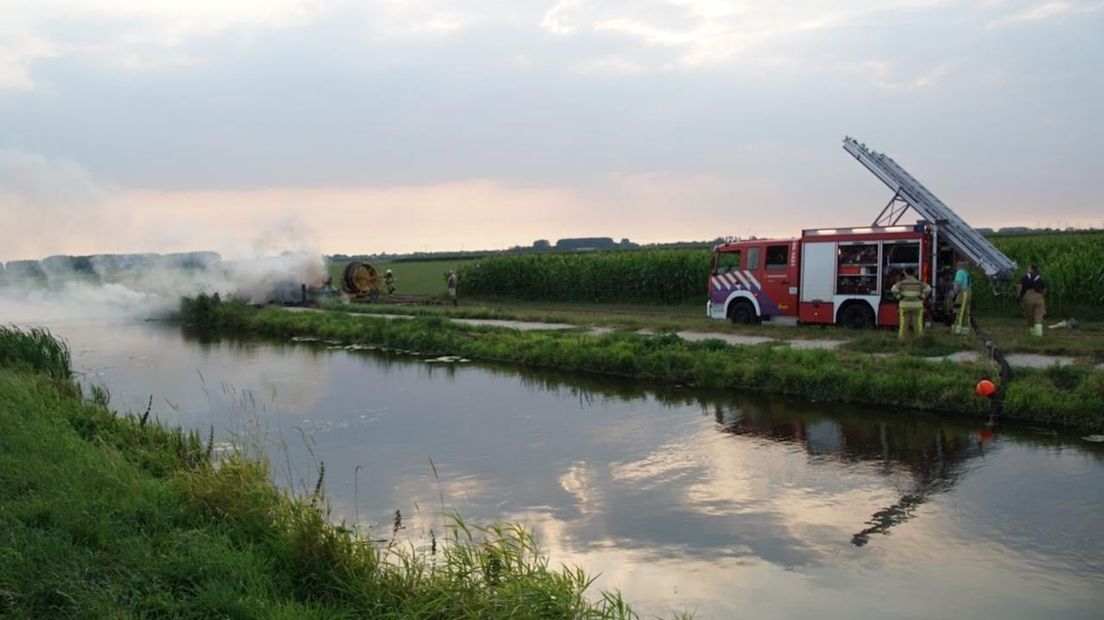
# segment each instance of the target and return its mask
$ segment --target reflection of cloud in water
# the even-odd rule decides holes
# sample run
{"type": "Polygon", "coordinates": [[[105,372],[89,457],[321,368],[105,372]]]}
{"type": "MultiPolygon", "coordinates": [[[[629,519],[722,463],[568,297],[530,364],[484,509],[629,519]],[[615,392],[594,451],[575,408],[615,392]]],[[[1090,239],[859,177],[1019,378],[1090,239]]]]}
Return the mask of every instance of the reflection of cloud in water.
{"type": "Polygon", "coordinates": [[[531,512],[509,516],[510,520],[525,523],[535,532],[539,545],[558,563],[586,567],[588,574],[597,578],[590,592],[593,597],[600,589],[620,590],[643,617],[666,617],[682,611],[703,612],[701,618],[750,617],[747,612],[755,592],[777,588],[782,573],[787,573],[785,581],[792,586],[795,576],[783,568],[741,555],[721,557],[686,555],[682,549],[663,547],[638,548],[626,547],[623,540],[605,539],[580,547],[571,532],[573,525],[557,519],[550,513],[531,512]]]}
{"type": "Polygon", "coordinates": [[[296,412],[309,411],[331,388],[326,377],[333,355],[324,351],[308,354],[282,355],[289,345],[238,341],[199,342],[197,346],[182,346],[184,337],[176,326],[132,324],[83,326],[61,325],[54,328],[56,334],[74,343],[73,362],[80,381],[86,384],[106,384],[111,393],[113,405],[124,412],[144,410],[150,393],[154,395],[154,414],[167,423],[192,428],[215,424],[218,431],[240,425],[244,420],[259,418],[263,428],[282,427],[302,418],[296,412]]]}
{"type": "MultiPolygon", "coordinates": [[[[559,478],[580,506],[581,517],[564,528],[564,536],[579,549],[586,549],[590,541],[616,541],[617,546],[660,558],[677,548],[679,555],[692,554],[699,557],[754,557],[785,567],[819,564],[844,548],[856,522],[862,522],[873,490],[879,486],[877,476],[843,494],[820,494],[815,482],[826,474],[803,453],[790,446],[765,442],[741,442],[737,444],[710,429],[664,444],[638,460],[611,464],[606,471],[574,464],[559,478]]],[[[835,463],[836,475],[845,475],[835,463]]]]}
{"type": "Polygon", "coordinates": [[[560,486],[574,498],[575,505],[581,515],[593,515],[603,513],[606,509],[605,503],[601,494],[597,492],[597,475],[593,467],[587,462],[580,461],[571,464],[559,478],[560,486]]]}
{"type": "MultiPolygon", "coordinates": [[[[889,618],[938,617],[1038,617],[1042,609],[1090,609],[1099,603],[1100,572],[1072,571],[1051,556],[1022,552],[995,542],[992,534],[977,532],[944,510],[929,509],[917,526],[897,530],[893,548],[885,545],[860,549],[849,545],[853,515],[864,514],[865,508],[848,509],[843,517],[836,513],[850,502],[864,507],[893,496],[892,492],[868,488],[831,500],[832,508],[812,489],[798,489],[770,505],[782,507],[777,513],[733,515],[732,542],[724,554],[690,552],[685,546],[620,538],[616,515],[600,515],[588,520],[565,520],[554,511],[532,511],[507,515],[505,519],[527,523],[555,563],[577,564],[598,577],[593,590],[619,589],[644,617],[666,616],[679,611],[697,611],[700,618],[759,617],[885,617],[889,618]],[[778,555],[755,545],[741,546],[735,541],[751,542],[774,531],[793,541],[809,541],[809,547],[796,547],[813,555],[816,561],[795,565],[777,561],[778,555]],[[601,531],[586,530],[598,519],[610,527],[604,538],[601,531]],[[788,526],[781,529],[763,528],[760,519],[788,526]],[[823,504],[820,514],[808,515],[808,507],[817,505],[823,504]]],[[[685,527],[690,531],[699,524],[688,522],[685,527]]],[[[764,544],[785,544],[777,539],[764,544]]]]}
{"type": "Polygon", "coordinates": [[[615,481],[643,488],[670,481],[679,477],[693,475],[700,464],[694,455],[685,450],[686,446],[682,444],[673,445],[667,444],[660,447],[655,451],[636,461],[622,464],[611,464],[611,478],[615,481]]]}

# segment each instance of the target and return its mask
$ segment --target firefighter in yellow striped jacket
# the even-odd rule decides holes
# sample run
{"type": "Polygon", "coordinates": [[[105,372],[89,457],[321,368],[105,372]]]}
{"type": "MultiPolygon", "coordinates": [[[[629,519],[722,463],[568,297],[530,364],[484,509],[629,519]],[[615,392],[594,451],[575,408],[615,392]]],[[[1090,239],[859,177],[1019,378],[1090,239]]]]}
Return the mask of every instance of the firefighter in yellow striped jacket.
{"type": "Polygon", "coordinates": [[[917,279],[914,269],[910,268],[905,271],[905,276],[892,287],[891,292],[899,299],[899,339],[903,340],[907,337],[909,321],[913,322],[913,330],[916,336],[922,336],[924,320],[923,316],[924,300],[931,294],[931,286],[917,279]]]}

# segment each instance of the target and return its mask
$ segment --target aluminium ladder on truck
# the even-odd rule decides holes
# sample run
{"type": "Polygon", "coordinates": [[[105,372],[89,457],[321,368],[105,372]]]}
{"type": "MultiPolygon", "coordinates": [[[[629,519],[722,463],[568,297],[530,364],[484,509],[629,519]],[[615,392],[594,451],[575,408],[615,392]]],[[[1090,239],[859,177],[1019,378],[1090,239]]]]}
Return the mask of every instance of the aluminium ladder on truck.
{"type": "MultiPolygon", "coordinates": [[[[875,221],[874,226],[895,226],[910,206],[932,225],[933,237],[937,242],[941,235],[952,247],[982,270],[990,278],[1010,278],[1017,267],[1015,263],[994,246],[891,158],[887,155],[870,150],[865,145],[850,137],[845,137],[842,147],[896,193],[875,221]]],[[[933,243],[933,256],[937,248],[938,243],[933,243]]]]}

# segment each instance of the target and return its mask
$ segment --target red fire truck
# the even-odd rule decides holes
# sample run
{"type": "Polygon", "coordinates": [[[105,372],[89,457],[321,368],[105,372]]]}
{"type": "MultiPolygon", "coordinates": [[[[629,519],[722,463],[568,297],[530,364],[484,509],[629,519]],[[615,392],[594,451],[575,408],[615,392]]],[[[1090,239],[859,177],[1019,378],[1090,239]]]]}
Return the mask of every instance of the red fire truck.
{"type": "Polygon", "coordinates": [[[872,225],[867,227],[805,230],[799,238],[768,240],[758,239],[720,244],[714,248],[707,309],[709,317],[743,323],[781,319],[805,323],[842,324],[853,328],[898,325],[897,301],[890,292],[891,286],[912,268],[920,279],[932,285],[931,309],[936,316],[940,316],[958,258],[966,260],[990,278],[1008,278],[1017,266],[889,157],[871,150],[848,136],[843,147],[896,193],[872,225]],[[901,219],[910,208],[923,218],[914,224],[900,224],[901,219]]]}

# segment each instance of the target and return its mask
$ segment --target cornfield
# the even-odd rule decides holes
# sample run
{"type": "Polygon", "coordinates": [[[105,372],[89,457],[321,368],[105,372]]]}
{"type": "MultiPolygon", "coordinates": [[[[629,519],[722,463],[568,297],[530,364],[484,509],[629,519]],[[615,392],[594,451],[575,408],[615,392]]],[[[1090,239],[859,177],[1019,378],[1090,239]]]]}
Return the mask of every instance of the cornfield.
{"type": "Polygon", "coordinates": [[[461,289],[465,295],[489,295],[541,301],[618,302],[674,304],[698,299],[704,303],[710,268],[710,251],[690,249],[600,252],[571,254],[539,254],[494,256],[460,268],[458,275],[461,289]]]}
{"type": "Polygon", "coordinates": [[[1046,298],[1048,316],[1056,320],[1070,316],[1093,319],[1104,317],[1104,231],[1040,234],[990,237],[990,242],[1018,264],[1019,268],[1012,282],[997,283],[995,295],[993,288],[985,285],[975,286],[974,304],[976,311],[987,314],[1014,315],[1020,311],[1016,295],[1019,279],[1027,270],[1028,264],[1037,263],[1048,286],[1046,298]]]}
{"type": "MultiPolygon", "coordinates": [[[[710,264],[709,250],[640,250],[595,253],[507,255],[490,257],[461,267],[459,273],[463,294],[498,296],[541,301],[678,303],[705,300],[710,264]]],[[[1030,263],[1037,263],[1048,284],[1047,301],[1048,315],[1056,320],[1070,316],[1086,319],[1104,319],[1104,231],[1069,233],[1049,233],[990,237],[993,243],[1020,266],[1012,282],[996,282],[994,287],[979,277],[974,292],[974,309],[981,314],[1015,316],[1020,312],[1016,293],[1018,282],[1030,263]]]]}

